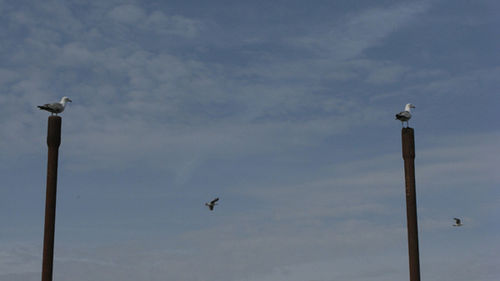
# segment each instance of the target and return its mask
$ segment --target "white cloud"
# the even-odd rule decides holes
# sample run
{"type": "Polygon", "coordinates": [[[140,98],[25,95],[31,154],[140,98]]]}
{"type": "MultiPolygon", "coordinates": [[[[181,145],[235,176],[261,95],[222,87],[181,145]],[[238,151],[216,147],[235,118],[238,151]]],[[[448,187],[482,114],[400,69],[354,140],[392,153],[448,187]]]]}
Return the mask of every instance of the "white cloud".
{"type": "Polygon", "coordinates": [[[79,65],[80,67],[87,64],[91,64],[95,59],[93,53],[79,43],[75,42],[64,45],[61,49],[62,52],[58,58],[56,63],[60,63],[62,65],[67,67],[70,66],[79,65]]]}
{"type": "Polygon", "coordinates": [[[312,36],[306,36],[302,38],[292,40],[295,44],[320,51],[329,53],[332,59],[339,61],[353,58],[361,54],[364,50],[377,44],[383,39],[393,32],[398,30],[415,19],[429,8],[429,2],[418,2],[420,3],[402,4],[393,6],[389,8],[380,8],[370,9],[359,13],[346,15],[345,17],[338,19],[330,30],[320,33],[316,32],[312,32],[312,36]]]}
{"type": "Polygon", "coordinates": [[[178,15],[168,16],[160,11],[156,11],[150,14],[144,23],[144,26],[149,29],[160,34],[169,34],[181,36],[191,38],[195,37],[199,32],[201,28],[201,22],[185,17],[178,15]]]}
{"type": "Polygon", "coordinates": [[[447,95],[451,96],[460,95],[469,95],[473,94],[482,89],[483,96],[489,93],[483,91],[494,91],[494,84],[500,72],[500,68],[496,67],[492,68],[488,68],[476,69],[455,75],[451,76],[443,77],[443,79],[437,79],[426,85],[422,88],[427,92],[436,95],[447,95]]]}
{"type": "MultiPolygon", "coordinates": [[[[83,198],[98,189],[109,200],[101,205],[93,201],[80,203],[81,209],[66,208],[85,218],[80,222],[63,212],[59,236],[62,240],[56,252],[56,278],[76,281],[116,279],[125,280],[219,280],[347,280],[400,280],[407,277],[402,160],[399,151],[389,154],[384,136],[391,125],[398,126],[387,111],[397,98],[421,98],[411,92],[436,92],[434,109],[440,107],[439,95],[474,90],[474,83],[493,85],[499,71],[485,68],[475,72],[472,80],[466,72],[458,76],[443,68],[408,66],[398,61],[364,57],[364,52],[417,19],[427,11],[429,2],[366,10],[349,14],[322,30],[316,25],[304,29],[305,36],[294,30],[271,29],[284,34],[280,37],[267,30],[236,42],[210,42],[218,39],[201,20],[139,5],[113,6],[107,3],[86,5],[88,12],[73,14],[65,3],[52,18],[29,11],[11,13],[8,21],[19,30],[9,33],[12,47],[4,51],[0,89],[1,118],[0,147],[4,168],[15,162],[20,166],[41,160],[45,146],[46,113],[38,111],[35,106],[68,95],[74,100],[63,115],[63,143],[61,148],[62,180],[72,183],[61,193],[66,201],[80,184],[83,198]],[[184,202],[186,196],[200,197],[213,192],[214,186],[238,176],[224,169],[231,165],[242,170],[242,179],[233,179],[234,185],[222,188],[227,198],[220,212],[202,213],[184,202]],[[160,177],[143,181],[170,181],[182,187],[182,193],[165,187],[137,186],[126,183],[112,186],[102,182],[118,181],[102,174],[119,175],[121,181],[136,181],[124,173],[134,169],[141,174],[154,173],[160,177]],[[281,47],[291,42],[306,55],[281,53],[281,47]],[[368,140],[374,147],[365,148],[359,129],[374,137],[368,140]],[[373,101],[374,92],[381,92],[392,99],[373,101]],[[85,213],[94,206],[98,223],[85,213]],[[161,202],[161,208],[150,208],[152,197],[161,202]],[[90,238],[80,241],[70,235],[71,231],[90,238]],[[278,49],[260,47],[252,44],[274,44],[278,49]],[[206,178],[198,175],[211,173],[213,168],[221,171],[206,178]],[[107,239],[114,242],[105,246],[95,246],[107,239]],[[34,156],[28,161],[20,161],[23,155],[34,156]],[[144,213],[129,214],[134,207],[144,213]],[[25,28],[31,32],[16,33],[25,28]]],[[[446,231],[451,204],[445,208],[428,199],[434,194],[443,195],[448,188],[461,195],[472,186],[484,196],[499,179],[496,172],[498,133],[472,135],[469,139],[459,136],[418,139],[417,170],[417,188],[423,196],[421,217],[424,249],[446,231]],[[462,141],[448,145],[449,139],[462,141]]],[[[0,260],[0,280],[38,280],[41,246],[28,251],[2,250],[0,260]]],[[[463,206],[470,230],[493,236],[497,231],[484,228],[484,215],[497,212],[498,200],[492,197],[463,206]]],[[[442,276],[455,270],[451,262],[440,269],[429,270],[429,276],[442,276]]],[[[476,253],[469,253],[455,264],[463,266],[479,257],[476,253]]],[[[491,267],[475,265],[476,274],[491,267]]],[[[262,24],[252,26],[261,31],[262,24]]],[[[11,183],[19,176],[13,173],[11,183]]]]}
{"type": "Polygon", "coordinates": [[[125,5],[121,5],[113,8],[109,13],[109,17],[115,21],[119,22],[120,23],[133,24],[138,22],[142,20],[146,17],[146,14],[143,9],[135,5],[132,5],[129,4],[125,5]]]}
{"type": "Polygon", "coordinates": [[[146,11],[139,6],[127,4],[128,5],[121,5],[113,8],[108,15],[114,22],[125,24],[130,26],[130,32],[136,32],[137,30],[154,34],[157,36],[173,35],[190,38],[194,38],[198,33],[202,25],[199,21],[185,17],[181,15],[166,15],[163,11],[157,10],[150,12],[146,11]]]}
{"type": "Polygon", "coordinates": [[[389,83],[394,83],[400,80],[405,73],[408,72],[409,68],[408,67],[396,66],[387,66],[383,67],[377,69],[379,70],[372,72],[368,77],[366,82],[378,84],[389,83]]]}
{"type": "MultiPolygon", "coordinates": [[[[0,84],[6,84],[16,80],[19,79],[19,75],[17,72],[7,69],[0,69],[0,84]]],[[[0,98],[3,98],[7,95],[3,94],[5,95],[0,95],[0,98]]]]}
{"type": "Polygon", "coordinates": [[[500,178],[496,172],[493,164],[497,161],[496,156],[500,152],[496,144],[498,142],[499,136],[497,132],[491,132],[493,133],[463,136],[449,136],[438,139],[434,139],[433,142],[436,148],[431,148],[417,153],[416,163],[420,165],[418,172],[422,174],[421,182],[425,184],[441,185],[443,187],[451,187],[458,184],[483,184],[500,182],[500,178]]]}
{"type": "Polygon", "coordinates": [[[9,275],[30,275],[33,273],[38,273],[41,268],[41,262],[39,249],[38,245],[34,245],[29,243],[24,244],[17,243],[8,246],[2,245],[0,249],[0,280],[7,280],[3,278],[9,275]]]}

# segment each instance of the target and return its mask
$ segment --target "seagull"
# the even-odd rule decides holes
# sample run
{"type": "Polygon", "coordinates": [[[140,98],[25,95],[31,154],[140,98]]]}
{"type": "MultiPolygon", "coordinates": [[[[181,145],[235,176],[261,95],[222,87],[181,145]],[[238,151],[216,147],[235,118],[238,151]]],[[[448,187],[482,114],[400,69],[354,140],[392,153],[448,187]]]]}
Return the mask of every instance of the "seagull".
{"type": "Polygon", "coordinates": [[[67,97],[63,97],[60,102],[50,103],[52,104],[46,104],[39,106],[37,106],[39,109],[44,110],[51,112],[51,115],[57,114],[63,112],[65,108],[67,102],[72,102],[72,100],[67,97]]]}
{"type": "Polygon", "coordinates": [[[459,227],[463,225],[461,222],[462,221],[458,218],[454,218],[455,222],[455,224],[453,226],[459,227]]]}
{"type": "Polygon", "coordinates": [[[409,103],[405,105],[405,110],[397,114],[396,115],[396,119],[401,121],[404,126],[404,122],[406,122],[408,127],[408,122],[411,117],[411,114],[410,109],[415,107],[413,104],[409,103]]]}
{"type": "Polygon", "coordinates": [[[209,203],[205,203],[206,207],[207,205],[208,207],[212,212],[213,210],[215,205],[217,205],[217,203],[216,203],[219,199],[220,198],[216,198],[214,199],[210,202],[209,203]]]}

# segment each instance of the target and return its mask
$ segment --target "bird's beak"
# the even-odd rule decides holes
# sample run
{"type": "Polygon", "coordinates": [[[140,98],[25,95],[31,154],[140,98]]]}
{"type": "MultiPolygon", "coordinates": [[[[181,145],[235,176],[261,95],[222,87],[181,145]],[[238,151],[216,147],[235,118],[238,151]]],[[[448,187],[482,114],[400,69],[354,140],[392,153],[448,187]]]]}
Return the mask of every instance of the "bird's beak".
{"type": "Polygon", "coordinates": [[[69,99],[66,101],[73,102],[71,101],[73,100],[69,99]]]}

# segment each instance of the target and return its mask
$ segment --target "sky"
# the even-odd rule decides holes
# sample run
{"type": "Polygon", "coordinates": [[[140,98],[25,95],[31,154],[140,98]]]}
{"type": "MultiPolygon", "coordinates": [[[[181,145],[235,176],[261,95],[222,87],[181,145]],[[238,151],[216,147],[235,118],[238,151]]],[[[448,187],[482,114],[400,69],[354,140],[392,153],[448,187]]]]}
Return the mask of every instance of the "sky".
{"type": "Polygon", "coordinates": [[[415,129],[416,157],[415,161],[421,272],[422,280],[457,281],[500,280],[500,237],[500,176],[497,165],[500,161],[500,127],[498,120],[500,63],[499,2],[486,0],[368,1],[238,1],[83,1],[79,0],[17,1],[0,0],[0,219],[0,281],[40,281],[47,154],[46,137],[48,113],[35,107],[68,96],[73,100],[62,114],[62,142],[59,153],[54,280],[91,281],[103,280],[262,281],[408,281],[408,262],[403,160],[401,153],[401,123],[393,118],[409,101],[415,105],[409,125],[415,129]],[[211,213],[203,203],[220,196],[219,206],[211,213]],[[454,217],[462,218],[464,227],[452,227],[454,217]]]}

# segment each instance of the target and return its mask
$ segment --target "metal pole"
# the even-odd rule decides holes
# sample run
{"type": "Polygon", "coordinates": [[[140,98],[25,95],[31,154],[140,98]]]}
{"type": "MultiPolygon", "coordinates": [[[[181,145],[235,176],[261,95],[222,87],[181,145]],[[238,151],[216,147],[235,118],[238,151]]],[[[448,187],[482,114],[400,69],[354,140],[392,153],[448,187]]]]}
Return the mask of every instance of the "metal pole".
{"type": "Polygon", "coordinates": [[[44,231],[43,259],[42,272],[42,281],[52,281],[53,271],[54,238],[55,228],[56,203],[57,187],[58,150],[61,142],[61,124],[62,118],[58,116],[49,116],[48,121],[48,131],[47,136],[48,154],[47,171],[46,194],[45,220],[44,231]]]}
{"type": "Polygon", "coordinates": [[[406,196],[407,218],[408,241],[409,257],[410,281],[420,281],[419,251],[418,240],[417,208],[416,203],[415,180],[415,173],[414,162],[415,156],[414,133],[413,128],[406,127],[402,129],[402,151],[404,162],[405,176],[406,196]]]}

